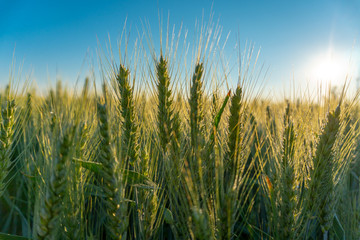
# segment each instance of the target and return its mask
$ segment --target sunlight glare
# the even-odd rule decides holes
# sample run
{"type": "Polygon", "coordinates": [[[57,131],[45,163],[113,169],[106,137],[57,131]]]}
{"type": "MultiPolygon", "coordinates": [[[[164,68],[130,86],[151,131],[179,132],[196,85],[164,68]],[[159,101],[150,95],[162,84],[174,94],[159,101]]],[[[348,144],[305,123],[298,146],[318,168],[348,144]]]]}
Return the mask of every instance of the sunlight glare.
{"type": "Polygon", "coordinates": [[[319,81],[324,84],[329,85],[340,85],[344,83],[346,78],[347,74],[349,74],[349,61],[346,60],[346,58],[340,56],[340,55],[333,52],[328,53],[320,56],[314,59],[312,66],[312,79],[319,81]]]}

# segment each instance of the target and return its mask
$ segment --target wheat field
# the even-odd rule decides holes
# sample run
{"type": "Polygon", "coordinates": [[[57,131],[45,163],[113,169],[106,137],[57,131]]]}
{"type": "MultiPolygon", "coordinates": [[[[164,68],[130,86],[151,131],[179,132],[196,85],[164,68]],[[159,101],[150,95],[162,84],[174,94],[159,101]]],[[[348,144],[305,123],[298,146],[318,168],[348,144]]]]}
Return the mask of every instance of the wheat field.
{"type": "Polygon", "coordinates": [[[182,56],[177,50],[177,38],[171,39],[162,44],[164,51],[142,50],[141,45],[135,45],[134,61],[121,52],[118,62],[111,57],[103,57],[103,75],[100,86],[90,77],[76,87],[78,91],[71,91],[60,82],[45,94],[38,94],[36,88],[26,87],[22,91],[13,79],[1,93],[0,160],[0,239],[215,239],[360,239],[360,227],[359,178],[360,174],[359,111],[357,97],[345,96],[346,86],[339,96],[327,95],[319,102],[300,99],[276,101],[258,96],[253,84],[257,77],[251,74],[252,65],[250,60],[242,62],[238,84],[225,84],[226,73],[219,77],[221,64],[214,61],[212,44],[217,38],[216,34],[199,38],[190,62],[183,64],[175,56],[182,56]]]}

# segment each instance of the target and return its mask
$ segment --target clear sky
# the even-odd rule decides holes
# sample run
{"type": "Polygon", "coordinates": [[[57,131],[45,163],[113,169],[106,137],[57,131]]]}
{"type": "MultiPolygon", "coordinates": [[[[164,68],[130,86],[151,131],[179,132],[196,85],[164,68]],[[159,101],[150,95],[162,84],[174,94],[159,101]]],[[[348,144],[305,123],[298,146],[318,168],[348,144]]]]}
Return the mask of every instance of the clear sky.
{"type": "MultiPolygon", "coordinates": [[[[224,36],[230,31],[227,54],[232,55],[231,49],[236,44],[239,34],[242,45],[246,40],[255,43],[255,48],[261,48],[260,62],[264,63],[269,69],[267,84],[270,88],[286,88],[293,79],[300,82],[310,81],[327,72],[342,78],[345,66],[351,60],[350,72],[355,76],[360,71],[360,0],[304,0],[300,1],[260,0],[249,1],[241,0],[219,1],[175,0],[167,1],[161,0],[83,1],[34,1],[16,0],[10,1],[0,0],[0,82],[3,87],[7,81],[14,50],[17,63],[24,62],[22,75],[32,72],[32,76],[39,86],[49,85],[48,77],[54,83],[57,75],[68,82],[74,82],[80,70],[82,79],[87,73],[87,63],[82,67],[89,51],[96,63],[97,38],[104,44],[109,34],[112,39],[117,39],[122,31],[126,17],[127,23],[136,34],[137,28],[141,30],[141,21],[147,20],[154,29],[158,27],[158,9],[166,18],[169,12],[171,24],[184,25],[190,32],[194,29],[195,19],[201,19],[202,13],[209,16],[213,4],[214,19],[223,27],[224,36]],[[334,74],[328,69],[339,68],[334,74]]],[[[154,33],[154,41],[159,40],[154,33]]]]}

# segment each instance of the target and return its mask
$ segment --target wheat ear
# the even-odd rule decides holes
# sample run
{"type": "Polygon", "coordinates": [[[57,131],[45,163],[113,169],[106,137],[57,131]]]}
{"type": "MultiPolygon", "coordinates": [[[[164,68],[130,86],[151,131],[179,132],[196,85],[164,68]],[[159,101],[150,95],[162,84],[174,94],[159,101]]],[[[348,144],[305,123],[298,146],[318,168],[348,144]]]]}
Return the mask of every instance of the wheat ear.
{"type": "Polygon", "coordinates": [[[334,157],[333,149],[340,126],[340,104],[334,112],[330,112],[327,117],[327,122],[321,133],[318,145],[317,146],[316,153],[313,159],[313,168],[310,173],[311,179],[310,185],[309,210],[313,211],[317,209],[320,224],[325,240],[328,235],[328,230],[332,227],[335,208],[335,201],[336,197],[335,194],[334,175],[336,164],[334,157]]]}
{"type": "MultiPolygon", "coordinates": [[[[135,121],[134,105],[133,94],[133,90],[130,85],[129,81],[130,75],[130,71],[120,64],[119,72],[117,76],[117,81],[120,94],[121,114],[122,118],[121,151],[122,161],[124,161],[126,169],[133,170],[137,168],[138,162],[138,150],[139,152],[137,125],[135,121]]],[[[138,218],[136,216],[138,210],[134,207],[129,207],[129,237],[136,237],[137,233],[135,232],[139,232],[139,223],[137,223],[138,218]]],[[[133,183],[129,181],[125,191],[125,198],[136,201],[136,190],[129,186],[133,183]]]]}
{"type": "Polygon", "coordinates": [[[64,208],[63,204],[67,186],[68,186],[67,171],[68,164],[71,156],[71,151],[73,131],[68,131],[64,136],[60,143],[59,150],[55,150],[56,152],[54,157],[53,155],[53,160],[54,166],[53,173],[50,178],[48,191],[45,194],[45,199],[40,211],[40,221],[37,227],[36,237],[40,240],[54,239],[58,239],[60,234],[59,230],[62,223],[62,215],[64,208]]]}
{"type": "Polygon", "coordinates": [[[2,196],[5,190],[7,184],[6,184],[5,180],[8,174],[11,165],[11,161],[10,157],[11,153],[11,146],[13,141],[14,129],[14,123],[15,119],[14,115],[15,105],[15,100],[7,100],[5,107],[1,110],[1,114],[2,122],[0,128],[0,197],[2,196]]]}
{"type": "Polygon", "coordinates": [[[97,103],[100,128],[100,139],[99,154],[99,160],[102,165],[101,173],[100,173],[102,184],[103,192],[105,196],[104,201],[107,217],[106,226],[107,231],[111,239],[122,239],[123,235],[127,228],[128,224],[128,219],[126,216],[127,208],[126,204],[122,201],[120,193],[120,175],[118,171],[118,164],[116,160],[112,151],[111,144],[107,111],[106,104],[97,103]]]}
{"type": "Polygon", "coordinates": [[[279,180],[280,188],[279,186],[280,191],[279,208],[280,216],[279,222],[280,226],[279,231],[279,235],[280,239],[293,239],[294,233],[295,213],[295,170],[294,160],[295,150],[295,136],[294,125],[290,117],[290,105],[288,104],[284,118],[284,123],[285,127],[283,135],[283,140],[282,153],[280,165],[280,182],[279,180]]]}

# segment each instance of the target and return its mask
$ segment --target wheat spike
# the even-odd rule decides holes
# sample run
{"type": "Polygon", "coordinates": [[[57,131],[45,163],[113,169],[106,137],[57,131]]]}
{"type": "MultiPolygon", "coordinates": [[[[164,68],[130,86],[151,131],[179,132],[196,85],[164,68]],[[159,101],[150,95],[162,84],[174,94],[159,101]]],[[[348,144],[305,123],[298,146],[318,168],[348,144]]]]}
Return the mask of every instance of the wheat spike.
{"type": "Polygon", "coordinates": [[[1,114],[2,122],[0,128],[0,197],[2,196],[6,188],[6,184],[5,180],[8,174],[11,163],[10,154],[11,156],[11,146],[13,141],[14,127],[15,118],[14,114],[15,108],[15,100],[7,100],[5,107],[1,110],[1,114]]]}
{"type": "Polygon", "coordinates": [[[107,217],[106,228],[111,239],[121,239],[124,237],[123,235],[127,228],[128,224],[128,219],[126,216],[127,208],[127,204],[123,202],[120,194],[120,189],[121,185],[119,172],[117,172],[118,164],[116,160],[112,151],[111,144],[107,111],[106,104],[102,104],[98,103],[98,110],[100,129],[100,135],[101,139],[99,152],[99,160],[102,165],[100,176],[101,177],[102,185],[103,192],[105,196],[104,201],[107,217]]]}

